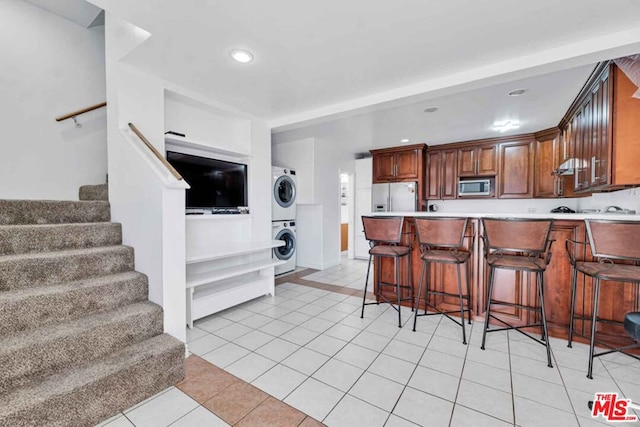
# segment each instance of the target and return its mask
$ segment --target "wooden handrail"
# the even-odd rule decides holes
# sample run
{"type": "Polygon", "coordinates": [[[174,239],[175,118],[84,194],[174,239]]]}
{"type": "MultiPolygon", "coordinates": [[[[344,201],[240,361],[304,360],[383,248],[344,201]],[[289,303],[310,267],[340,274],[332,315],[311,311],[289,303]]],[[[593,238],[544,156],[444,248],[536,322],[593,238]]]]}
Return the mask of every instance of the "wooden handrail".
{"type": "Polygon", "coordinates": [[[73,112],[56,118],[55,120],[58,122],[66,120],[93,110],[101,108],[107,105],[106,101],[98,104],[78,110],[73,112]]]}
{"type": "Polygon", "coordinates": [[[146,138],[137,128],[134,124],[128,123],[129,128],[138,136],[153,153],[163,164],[171,173],[177,180],[183,180],[183,178],[180,174],[165,158],[146,138]]]}

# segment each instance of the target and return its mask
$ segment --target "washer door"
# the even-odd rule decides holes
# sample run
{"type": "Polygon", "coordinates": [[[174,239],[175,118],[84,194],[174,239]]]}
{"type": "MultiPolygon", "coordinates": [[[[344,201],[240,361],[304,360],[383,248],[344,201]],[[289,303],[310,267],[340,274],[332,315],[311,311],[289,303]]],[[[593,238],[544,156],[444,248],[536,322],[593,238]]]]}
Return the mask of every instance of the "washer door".
{"type": "Polygon", "coordinates": [[[283,175],[278,178],[274,184],[273,192],[274,194],[274,199],[280,207],[286,208],[290,207],[295,202],[296,192],[296,188],[295,184],[291,178],[287,175],[283,175]]]}
{"type": "Polygon", "coordinates": [[[285,242],[285,245],[280,247],[274,248],[274,251],[277,258],[281,260],[286,260],[290,259],[293,255],[295,251],[295,246],[296,242],[294,233],[289,229],[283,229],[276,235],[275,240],[281,240],[285,242]]]}

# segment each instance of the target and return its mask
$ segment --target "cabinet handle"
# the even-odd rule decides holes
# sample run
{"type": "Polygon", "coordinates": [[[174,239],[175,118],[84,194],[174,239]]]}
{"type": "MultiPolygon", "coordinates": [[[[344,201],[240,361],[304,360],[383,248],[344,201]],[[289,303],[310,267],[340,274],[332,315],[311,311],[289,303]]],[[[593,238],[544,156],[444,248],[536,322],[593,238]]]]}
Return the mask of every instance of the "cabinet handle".
{"type": "Polygon", "coordinates": [[[595,156],[592,156],[591,161],[591,182],[594,183],[596,182],[596,167],[597,161],[595,156]]]}

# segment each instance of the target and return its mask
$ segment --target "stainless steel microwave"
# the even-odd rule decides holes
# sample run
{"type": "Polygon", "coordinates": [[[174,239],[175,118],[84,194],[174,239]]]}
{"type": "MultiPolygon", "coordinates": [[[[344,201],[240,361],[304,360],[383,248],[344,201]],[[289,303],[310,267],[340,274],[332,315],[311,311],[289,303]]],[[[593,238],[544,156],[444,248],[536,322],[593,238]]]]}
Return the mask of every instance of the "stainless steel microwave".
{"type": "Polygon", "coordinates": [[[459,180],[458,195],[461,197],[486,196],[492,195],[493,191],[493,186],[494,180],[492,178],[488,178],[484,179],[459,180]]]}

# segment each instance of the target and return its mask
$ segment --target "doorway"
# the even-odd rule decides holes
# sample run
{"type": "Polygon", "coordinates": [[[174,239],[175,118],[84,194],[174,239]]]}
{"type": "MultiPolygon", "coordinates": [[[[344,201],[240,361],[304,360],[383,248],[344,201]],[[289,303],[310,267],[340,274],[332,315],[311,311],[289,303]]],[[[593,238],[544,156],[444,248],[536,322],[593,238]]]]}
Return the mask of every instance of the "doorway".
{"type": "Polygon", "coordinates": [[[353,225],[353,213],[354,203],[353,199],[354,189],[354,180],[352,174],[341,172],[340,176],[340,248],[341,256],[348,256],[349,258],[353,258],[353,237],[351,232],[353,225]]]}

